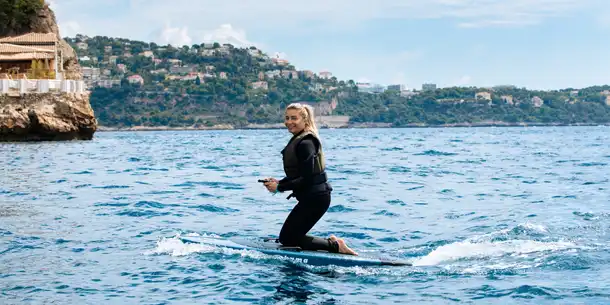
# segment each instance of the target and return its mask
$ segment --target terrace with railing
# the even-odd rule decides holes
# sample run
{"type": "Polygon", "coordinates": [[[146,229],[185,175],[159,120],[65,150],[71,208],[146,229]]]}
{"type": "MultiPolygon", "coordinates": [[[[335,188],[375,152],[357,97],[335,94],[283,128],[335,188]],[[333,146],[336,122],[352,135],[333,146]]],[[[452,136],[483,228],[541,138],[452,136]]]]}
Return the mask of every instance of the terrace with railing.
{"type": "Polygon", "coordinates": [[[87,90],[84,81],[80,80],[65,80],[43,79],[6,79],[0,79],[0,95],[18,95],[42,93],[83,93],[87,90]]]}
{"type": "Polygon", "coordinates": [[[0,37],[0,95],[13,95],[17,96],[26,94],[47,93],[83,93],[87,90],[84,81],[77,79],[67,71],[62,68],[63,58],[63,52],[59,47],[59,38],[53,33],[36,33],[32,32],[18,36],[0,37]]]}

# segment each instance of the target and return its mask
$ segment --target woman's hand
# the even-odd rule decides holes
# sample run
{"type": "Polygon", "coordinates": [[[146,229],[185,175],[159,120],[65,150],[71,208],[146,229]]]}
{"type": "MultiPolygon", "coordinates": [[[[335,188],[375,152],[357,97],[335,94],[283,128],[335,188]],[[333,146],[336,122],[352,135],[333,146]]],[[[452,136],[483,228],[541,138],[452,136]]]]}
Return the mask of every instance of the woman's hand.
{"type": "Polygon", "coordinates": [[[267,182],[264,182],[265,187],[266,187],[269,192],[276,192],[278,183],[278,180],[274,178],[266,178],[267,182]]]}

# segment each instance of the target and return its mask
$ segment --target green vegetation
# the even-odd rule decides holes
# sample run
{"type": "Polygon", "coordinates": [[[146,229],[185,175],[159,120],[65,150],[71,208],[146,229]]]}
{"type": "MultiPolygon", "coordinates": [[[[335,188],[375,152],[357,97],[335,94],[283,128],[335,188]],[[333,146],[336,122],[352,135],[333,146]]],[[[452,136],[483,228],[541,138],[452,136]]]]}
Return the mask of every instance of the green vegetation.
{"type": "Polygon", "coordinates": [[[605,98],[599,93],[610,89],[610,85],[602,87],[590,87],[579,91],[578,97],[570,97],[571,89],[556,91],[533,91],[516,88],[497,88],[492,91],[492,101],[474,99],[475,94],[486,89],[470,87],[466,88],[446,88],[422,92],[408,100],[394,92],[385,92],[377,95],[367,94],[358,94],[343,100],[337,109],[338,112],[352,115],[351,120],[355,122],[384,122],[391,123],[395,126],[405,126],[411,124],[442,125],[449,124],[491,122],[520,123],[520,122],[535,123],[576,124],[578,123],[595,124],[610,123],[610,107],[605,105],[605,98]],[[535,107],[530,100],[536,96],[545,101],[541,108],[535,107]],[[501,96],[512,96],[513,101],[521,101],[515,105],[511,105],[502,100],[501,96]]]}
{"type": "Polygon", "coordinates": [[[37,17],[37,13],[44,7],[44,1],[38,0],[0,0],[0,37],[15,35],[15,34],[27,32],[33,19],[37,17]]]}
{"type": "Polygon", "coordinates": [[[255,48],[235,48],[231,45],[209,44],[175,47],[108,37],[86,37],[78,35],[74,38],[65,38],[81,57],[88,56],[90,60],[80,62],[82,66],[99,68],[100,78],[115,82],[115,86],[105,85],[94,80],[88,80],[92,87],[91,104],[101,125],[116,127],[141,126],[211,126],[222,122],[240,127],[250,123],[281,123],[283,107],[291,102],[304,101],[315,105],[335,99],[337,104],[331,115],[349,115],[351,122],[370,122],[391,123],[393,127],[417,124],[433,125],[487,122],[527,123],[594,124],[610,122],[610,108],[606,104],[605,90],[610,90],[610,86],[598,86],[581,89],[576,92],[570,88],[553,91],[534,91],[523,88],[503,87],[488,89],[470,87],[446,88],[429,91],[409,92],[408,97],[389,90],[378,94],[360,92],[353,81],[340,81],[333,77],[328,79],[295,70],[293,66],[276,62],[255,48]],[[481,92],[491,92],[491,100],[477,99],[475,95],[481,92]],[[129,76],[140,75],[144,84],[128,82],[129,76]],[[258,80],[266,81],[267,88],[254,88],[258,80]],[[544,101],[542,105],[535,105],[533,100],[536,96],[544,101]],[[77,46],[77,42],[86,42],[88,47],[81,49],[77,46]],[[512,96],[513,104],[507,103],[503,96],[512,96]],[[277,76],[265,75],[273,71],[277,76]]]}

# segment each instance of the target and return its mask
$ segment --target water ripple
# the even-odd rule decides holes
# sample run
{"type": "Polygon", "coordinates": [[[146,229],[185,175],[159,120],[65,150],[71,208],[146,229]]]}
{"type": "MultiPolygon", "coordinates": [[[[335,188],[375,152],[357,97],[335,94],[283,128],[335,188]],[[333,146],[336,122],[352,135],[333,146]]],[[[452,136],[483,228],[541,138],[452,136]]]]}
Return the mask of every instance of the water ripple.
{"type": "Polygon", "coordinates": [[[75,304],[108,303],[182,304],[203,303],[310,303],[315,304],[480,303],[603,304],[610,298],[609,196],[610,182],[606,174],[610,158],[610,133],[606,127],[560,127],[544,128],[321,129],[333,191],[333,204],[310,233],[317,236],[338,235],[360,253],[411,260],[415,266],[406,268],[315,267],[253,251],[240,251],[183,243],[178,236],[188,234],[229,238],[235,236],[276,236],[295,202],[286,200],[286,194],[271,195],[256,180],[262,177],[283,177],[280,152],[290,136],[283,130],[129,132],[98,133],[92,142],[1,143],[3,172],[0,183],[0,297],[8,304],[39,303],[75,304]]]}

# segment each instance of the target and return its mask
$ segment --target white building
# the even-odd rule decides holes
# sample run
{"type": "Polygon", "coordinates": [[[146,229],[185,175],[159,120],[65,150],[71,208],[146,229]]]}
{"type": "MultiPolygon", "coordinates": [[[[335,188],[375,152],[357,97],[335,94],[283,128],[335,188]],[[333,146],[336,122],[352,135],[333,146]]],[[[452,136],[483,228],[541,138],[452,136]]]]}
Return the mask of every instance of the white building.
{"type": "Polygon", "coordinates": [[[356,83],[359,92],[369,93],[373,94],[382,93],[385,89],[383,85],[365,82],[356,83]]]}

